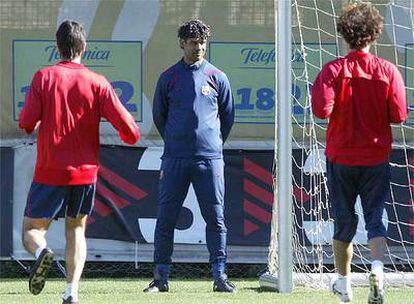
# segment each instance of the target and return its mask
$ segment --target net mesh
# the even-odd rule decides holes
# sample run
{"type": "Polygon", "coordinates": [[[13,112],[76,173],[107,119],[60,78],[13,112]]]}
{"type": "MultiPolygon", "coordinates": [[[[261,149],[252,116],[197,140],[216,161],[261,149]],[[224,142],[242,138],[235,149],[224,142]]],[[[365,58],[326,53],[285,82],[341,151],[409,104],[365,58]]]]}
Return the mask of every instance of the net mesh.
{"type": "MultiPolygon", "coordinates": [[[[302,283],[313,286],[327,286],[326,274],[334,273],[332,248],[333,222],[329,206],[325,172],[325,159],[324,154],[327,123],[314,117],[311,110],[310,90],[314,79],[324,64],[336,58],[347,54],[347,47],[336,31],[336,22],[342,7],[347,1],[324,1],[292,0],[292,93],[293,153],[292,157],[293,169],[293,236],[294,272],[304,274],[296,283],[302,283]]],[[[414,48],[414,0],[371,1],[385,18],[383,34],[370,51],[388,60],[396,65],[404,76],[409,106],[409,119],[402,125],[392,125],[394,141],[391,161],[392,175],[389,198],[386,203],[386,211],[383,215],[383,220],[388,230],[386,257],[386,272],[405,275],[414,272],[414,149],[414,48]]],[[[359,218],[358,230],[354,240],[354,256],[352,264],[353,271],[362,273],[369,270],[370,260],[359,197],[355,208],[359,218]]],[[[274,208],[272,233],[268,266],[270,273],[277,274],[277,208],[274,208]]],[[[413,284],[408,280],[404,281],[408,284],[413,284]]]]}

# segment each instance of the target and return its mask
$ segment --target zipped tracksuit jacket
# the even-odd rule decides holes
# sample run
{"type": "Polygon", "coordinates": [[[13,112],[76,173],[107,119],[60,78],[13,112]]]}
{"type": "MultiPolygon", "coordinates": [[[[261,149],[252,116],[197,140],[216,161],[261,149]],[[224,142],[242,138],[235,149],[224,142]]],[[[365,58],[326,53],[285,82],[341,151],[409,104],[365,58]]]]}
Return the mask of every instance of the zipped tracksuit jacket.
{"type": "Polygon", "coordinates": [[[159,187],[157,222],[155,234],[155,247],[154,260],[155,264],[170,264],[173,247],[173,239],[174,229],[190,185],[193,185],[203,217],[206,222],[206,239],[211,262],[225,263],[226,257],[226,236],[227,232],[224,222],[224,177],[223,144],[229,134],[234,121],[234,110],[233,97],[227,76],[206,60],[190,65],[181,60],[160,75],[156,88],[153,105],[153,120],[164,141],[164,151],[162,158],[159,187]]]}

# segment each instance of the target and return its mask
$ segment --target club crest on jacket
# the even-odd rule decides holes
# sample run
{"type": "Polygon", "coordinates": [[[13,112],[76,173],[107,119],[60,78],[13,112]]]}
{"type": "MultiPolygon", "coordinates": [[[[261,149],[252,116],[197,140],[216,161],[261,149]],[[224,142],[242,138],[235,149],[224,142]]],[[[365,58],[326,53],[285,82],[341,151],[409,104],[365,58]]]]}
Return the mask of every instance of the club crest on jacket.
{"type": "Polygon", "coordinates": [[[206,96],[210,94],[211,88],[210,90],[210,86],[206,85],[204,85],[203,87],[202,85],[201,92],[202,94],[206,96]]]}

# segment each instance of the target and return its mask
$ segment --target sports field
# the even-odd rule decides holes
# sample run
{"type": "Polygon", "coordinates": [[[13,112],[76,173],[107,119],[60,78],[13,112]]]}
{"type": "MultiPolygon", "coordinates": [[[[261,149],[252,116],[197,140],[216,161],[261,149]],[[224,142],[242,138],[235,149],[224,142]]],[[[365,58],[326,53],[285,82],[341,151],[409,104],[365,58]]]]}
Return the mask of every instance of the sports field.
{"type": "MultiPolygon", "coordinates": [[[[80,303],[84,304],[111,303],[121,304],[126,303],[142,303],[146,304],[157,303],[166,303],[170,304],[181,303],[218,303],[222,304],[233,303],[247,303],[251,304],[258,303],[284,303],[289,304],[302,303],[316,303],[320,304],[339,303],[337,299],[327,291],[320,291],[312,289],[296,288],[292,294],[282,295],[272,292],[260,291],[257,279],[244,280],[234,280],[239,290],[236,294],[218,294],[211,291],[212,283],[208,280],[173,280],[170,284],[171,293],[165,294],[145,294],[141,291],[148,283],[149,279],[86,279],[81,282],[80,293],[80,303]]],[[[1,279],[0,284],[0,303],[14,304],[43,303],[60,303],[60,296],[65,288],[65,282],[60,279],[53,279],[48,281],[42,293],[37,296],[33,296],[29,293],[26,281],[21,279],[1,279]]],[[[404,304],[414,303],[414,288],[397,289],[393,288],[386,291],[385,303],[404,304]]],[[[354,303],[366,303],[367,288],[354,288],[354,303]]]]}

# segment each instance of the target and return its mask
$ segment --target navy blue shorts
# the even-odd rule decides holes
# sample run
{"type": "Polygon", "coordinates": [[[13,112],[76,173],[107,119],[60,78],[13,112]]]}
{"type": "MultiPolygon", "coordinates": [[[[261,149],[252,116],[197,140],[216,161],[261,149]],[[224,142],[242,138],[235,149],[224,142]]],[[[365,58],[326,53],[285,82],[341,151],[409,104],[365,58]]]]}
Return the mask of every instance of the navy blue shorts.
{"type": "Polygon", "coordinates": [[[33,182],[28,195],[24,216],[31,218],[45,218],[50,219],[68,216],[74,218],[75,218],[79,215],[91,215],[93,209],[95,193],[96,188],[95,184],[80,185],[58,186],[47,185],[33,182]]]}
{"type": "Polygon", "coordinates": [[[347,166],[334,163],[327,161],[327,178],[329,193],[329,199],[332,209],[334,221],[334,239],[347,243],[351,242],[356,232],[358,221],[358,217],[355,211],[355,207],[357,196],[360,195],[365,223],[365,228],[368,234],[368,240],[377,237],[386,237],[386,229],[382,221],[382,217],[385,206],[385,201],[389,192],[390,174],[390,167],[388,162],[379,165],[371,166],[347,166]]]}

